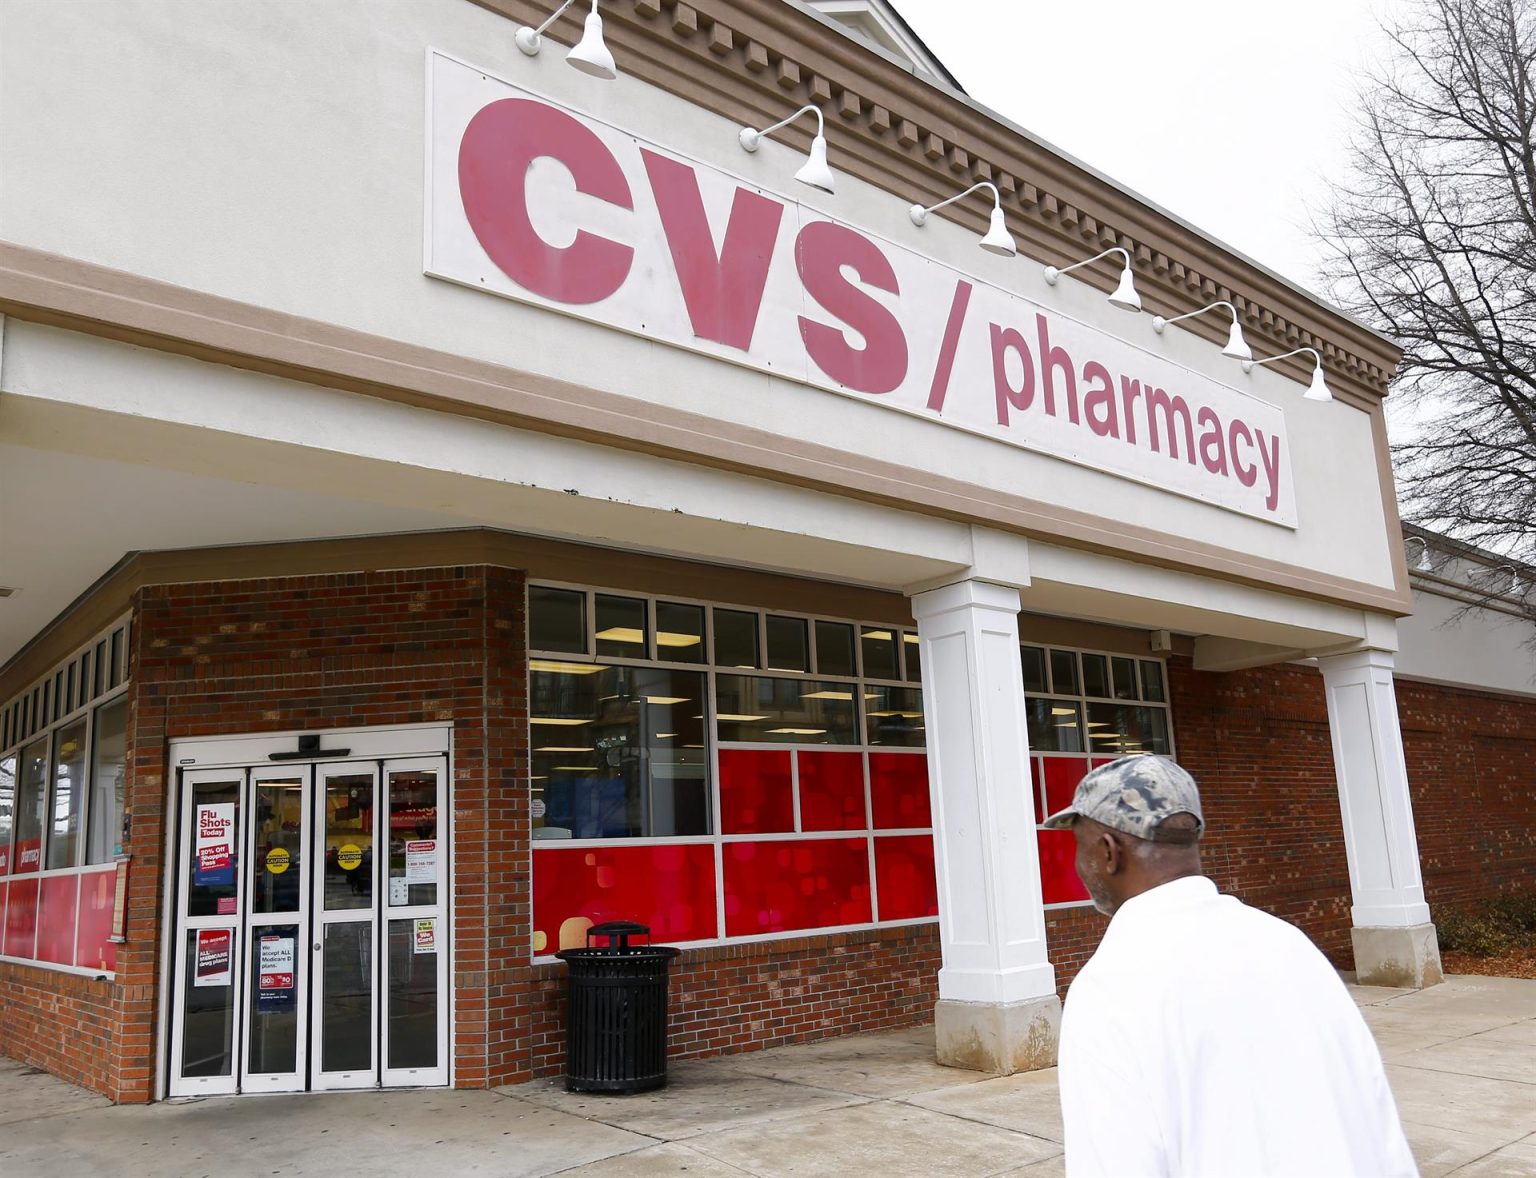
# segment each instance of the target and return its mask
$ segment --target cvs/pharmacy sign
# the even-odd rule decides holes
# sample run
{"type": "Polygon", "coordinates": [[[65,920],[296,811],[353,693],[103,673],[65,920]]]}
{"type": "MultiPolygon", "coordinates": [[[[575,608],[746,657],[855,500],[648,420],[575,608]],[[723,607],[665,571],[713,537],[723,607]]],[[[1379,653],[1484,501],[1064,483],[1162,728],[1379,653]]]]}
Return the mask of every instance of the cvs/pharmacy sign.
{"type": "MultiPolygon", "coordinates": [[[[1106,308],[1126,334],[1149,337],[1144,348],[886,238],[517,87],[434,52],[430,56],[426,273],[928,420],[1196,498],[1267,521],[1295,526],[1295,505],[1284,419],[1280,409],[1158,355],[1148,320],[1106,308]]],[[[625,393],[698,410],[698,389],[679,391],[637,369],[625,393]]],[[[528,338],[528,367],[546,370],[552,332],[528,338]]],[[[762,421],[761,407],[721,404],[706,409],[740,422],[762,421]]],[[[885,232],[910,234],[903,201],[893,196],[885,232]]],[[[1015,260],[1020,289],[1038,279],[1038,266],[1015,260]]],[[[722,156],[735,148],[734,128],[720,120],[722,156]]],[[[772,382],[762,382],[751,395],[787,400],[772,382]]],[[[845,417],[829,414],[826,433],[843,436],[845,417]]],[[[818,205],[835,211],[839,197],[818,198],[818,205]]]]}

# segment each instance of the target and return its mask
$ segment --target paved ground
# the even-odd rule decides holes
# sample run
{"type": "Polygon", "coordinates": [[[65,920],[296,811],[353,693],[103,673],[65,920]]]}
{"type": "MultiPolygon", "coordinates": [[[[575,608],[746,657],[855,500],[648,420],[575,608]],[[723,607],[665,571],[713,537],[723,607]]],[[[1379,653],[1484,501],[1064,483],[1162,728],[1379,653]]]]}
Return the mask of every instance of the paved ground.
{"type": "MultiPolygon", "coordinates": [[[[489,1092],[417,1091],[209,1099],[121,1109],[33,1070],[0,1058],[0,1174],[39,1178],[288,1175],[358,1176],[550,1175],[721,1178],[879,1174],[881,1178],[1011,1175],[1033,1178],[1062,1175],[1061,1130],[1054,1071],[993,1080],[936,1066],[930,1029],[862,1036],[673,1067],[673,1084],[662,1093],[627,1099],[568,1095],[557,1082],[537,1082],[489,1092]]],[[[1381,1045],[1409,1136],[1426,1178],[1536,1175],[1536,981],[1461,977],[1426,992],[1354,990],[1381,1045]]]]}

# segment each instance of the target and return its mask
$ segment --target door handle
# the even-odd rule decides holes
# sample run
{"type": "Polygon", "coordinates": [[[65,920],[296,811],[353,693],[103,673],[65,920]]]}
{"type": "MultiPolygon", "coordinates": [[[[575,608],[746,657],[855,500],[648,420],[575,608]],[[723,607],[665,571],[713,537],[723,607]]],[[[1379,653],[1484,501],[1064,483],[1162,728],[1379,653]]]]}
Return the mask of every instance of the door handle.
{"type": "Polygon", "coordinates": [[[313,946],[314,951],[321,951],[322,947],[321,943],[317,942],[313,946]]]}

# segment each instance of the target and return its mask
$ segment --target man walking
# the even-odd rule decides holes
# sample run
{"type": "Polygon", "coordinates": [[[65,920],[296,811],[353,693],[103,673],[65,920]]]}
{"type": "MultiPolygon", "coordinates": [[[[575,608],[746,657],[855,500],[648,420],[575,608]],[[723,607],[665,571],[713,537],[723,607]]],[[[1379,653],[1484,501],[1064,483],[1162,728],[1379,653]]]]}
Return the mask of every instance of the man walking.
{"type": "Polygon", "coordinates": [[[1322,954],[1293,926],[1224,895],[1201,872],[1199,841],[1204,824],[1196,782],[1183,768],[1158,757],[1143,755],[1119,759],[1084,776],[1069,807],[1045,821],[1047,829],[1071,828],[1077,841],[1076,868],[1097,909],[1113,917],[1095,954],[1071,984],[1060,1032],[1059,1073],[1069,1178],[1340,1176],[1417,1176],[1373,1038],[1343,984],[1322,954]]]}

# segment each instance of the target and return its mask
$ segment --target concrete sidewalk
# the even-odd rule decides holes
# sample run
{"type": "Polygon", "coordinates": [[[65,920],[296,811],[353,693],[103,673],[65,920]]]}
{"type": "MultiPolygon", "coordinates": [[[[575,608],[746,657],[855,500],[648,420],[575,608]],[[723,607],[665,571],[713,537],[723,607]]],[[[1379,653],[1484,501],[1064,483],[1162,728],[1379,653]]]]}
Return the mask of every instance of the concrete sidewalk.
{"type": "MultiPolygon", "coordinates": [[[[1036,1178],[1062,1174],[1061,1125],[1053,1071],[993,1079],[934,1065],[931,1028],[854,1037],[674,1066],[668,1090],[634,1098],[598,1098],[567,1094],[558,1081],[542,1081],[486,1092],[432,1090],[213,1099],[120,1108],[12,1061],[0,1060],[0,1174],[40,1178],[277,1175],[549,1175],[721,1178],[878,1174],[882,1178],[1008,1175],[1036,1178]]],[[[1407,1131],[1426,1178],[1536,1175],[1536,981],[1459,977],[1426,992],[1354,989],[1383,1052],[1407,1131]]]]}

